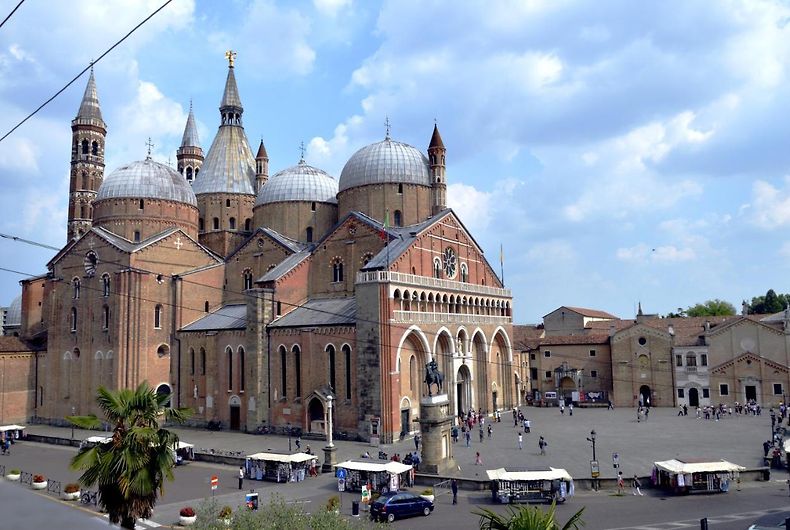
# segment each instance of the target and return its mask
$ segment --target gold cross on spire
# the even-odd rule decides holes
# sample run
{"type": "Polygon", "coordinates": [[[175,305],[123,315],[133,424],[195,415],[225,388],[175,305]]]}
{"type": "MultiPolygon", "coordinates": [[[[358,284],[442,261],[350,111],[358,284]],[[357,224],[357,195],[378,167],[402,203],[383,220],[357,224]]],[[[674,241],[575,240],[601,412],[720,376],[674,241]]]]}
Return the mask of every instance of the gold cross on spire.
{"type": "Polygon", "coordinates": [[[234,61],[237,54],[234,50],[229,50],[225,52],[225,56],[229,63],[229,67],[232,68],[234,67],[234,61]]]}
{"type": "Polygon", "coordinates": [[[154,146],[154,145],[152,142],[150,137],[149,137],[147,142],[146,143],[148,149],[147,150],[147,158],[150,159],[151,157],[151,152],[154,146]]]}

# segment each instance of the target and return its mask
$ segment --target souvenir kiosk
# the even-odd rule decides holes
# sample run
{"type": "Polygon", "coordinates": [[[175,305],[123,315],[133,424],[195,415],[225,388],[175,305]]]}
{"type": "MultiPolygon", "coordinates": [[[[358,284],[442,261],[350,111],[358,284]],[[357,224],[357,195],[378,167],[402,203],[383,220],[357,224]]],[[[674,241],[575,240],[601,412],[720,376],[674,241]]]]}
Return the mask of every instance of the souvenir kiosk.
{"type": "Polygon", "coordinates": [[[318,456],[301,452],[292,454],[285,454],[262,452],[247,456],[245,463],[245,470],[248,478],[254,480],[271,480],[277,482],[296,482],[301,481],[311,474],[310,470],[315,468],[318,456]]]}
{"type": "Polygon", "coordinates": [[[673,459],[661,462],[655,462],[652,477],[653,484],[660,488],[680,494],[699,493],[715,493],[728,491],[732,480],[737,479],[740,472],[745,471],[744,467],[723,460],[717,461],[682,461],[673,459]]]}
{"type": "Polygon", "coordinates": [[[361,491],[364,484],[371,483],[374,492],[395,491],[412,484],[411,476],[412,466],[404,463],[392,461],[385,462],[367,461],[346,461],[335,465],[337,470],[344,469],[345,490],[352,491],[361,491]]]}
{"type": "Polygon", "coordinates": [[[27,427],[14,424],[8,425],[0,426],[0,430],[5,436],[8,439],[13,443],[19,440],[24,438],[24,429],[27,427]]]}
{"type": "Polygon", "coordinates": [[[572,478],[565,469],[555,468],[536,470],[499,468],[494,470],[487,470],[488,477],[491,482],[491,491],[494,502],[505,503],[549,503],[554,502],[561,503],[574,494],[574,486],[572,478]]]}
{"type": "Polygon", "coordinates": [[[175,444],[175,455],[176,465],[181,465],[189,461],[194,460],[194,445],[181,441],[180,441],[175,444]]]}
{"type": "Polygon", "coordinates": [[[112,437],[100,436],[91,436],[80,442],[79,448],[81,449],[85,447],[93,447],[93,446],[105,443],[112,441],[112,437]]]}

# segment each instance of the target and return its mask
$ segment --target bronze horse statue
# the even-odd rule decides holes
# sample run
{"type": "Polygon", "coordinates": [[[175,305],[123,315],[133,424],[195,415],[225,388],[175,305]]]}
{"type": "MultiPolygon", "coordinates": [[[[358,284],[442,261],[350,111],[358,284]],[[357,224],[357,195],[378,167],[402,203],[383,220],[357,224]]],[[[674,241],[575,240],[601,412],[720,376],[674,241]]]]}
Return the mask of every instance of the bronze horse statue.
{"type": "Polygon", "coordinates": [[[437,389],[437,394],[442,393],[444,375],[439,370],[436,362],[433,358],[426,366],[425,378],[424,382],[428,385],[428,395],[432,397],[432,385],[436,383],[437,389]]]}

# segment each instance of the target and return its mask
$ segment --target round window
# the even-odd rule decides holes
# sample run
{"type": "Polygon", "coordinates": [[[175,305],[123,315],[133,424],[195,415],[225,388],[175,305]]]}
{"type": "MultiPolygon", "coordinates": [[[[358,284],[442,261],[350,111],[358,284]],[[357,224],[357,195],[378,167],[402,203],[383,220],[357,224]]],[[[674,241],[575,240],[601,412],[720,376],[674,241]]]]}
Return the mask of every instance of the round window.
{"type": "Polygon", "coordinates": [[[645,337],[639,337],[638,342],[639,344],[643,346],[645,345],[647,341],[645,337]]]}

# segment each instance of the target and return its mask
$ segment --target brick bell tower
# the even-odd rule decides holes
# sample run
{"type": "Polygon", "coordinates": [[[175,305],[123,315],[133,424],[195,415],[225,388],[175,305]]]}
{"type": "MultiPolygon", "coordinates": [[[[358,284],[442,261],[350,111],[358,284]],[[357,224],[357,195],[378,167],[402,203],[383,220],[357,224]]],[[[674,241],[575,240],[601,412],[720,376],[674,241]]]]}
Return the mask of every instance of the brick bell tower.
{"type": "Polygon", "coordinates": [[[90,229],[92,224],[92,203],[103,180],[106,131],[106,125],[102,118],[93,71],[92,69],[77,116],[71,121],[72,141],[67,235],[67,241],[80,237],[90,229]]]}
{"type": "Polygon", "coordinates": [[[445,162],[446,150],[439,132],[437,124],[435,124],[428,150],[430,169],[432,177],[432,214],[437,214],[446,208],[446,194],[447,186],[445,172],[446,167],[445,162]]]}

